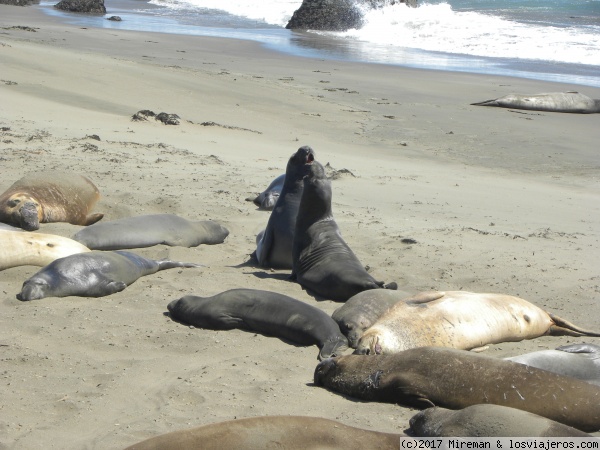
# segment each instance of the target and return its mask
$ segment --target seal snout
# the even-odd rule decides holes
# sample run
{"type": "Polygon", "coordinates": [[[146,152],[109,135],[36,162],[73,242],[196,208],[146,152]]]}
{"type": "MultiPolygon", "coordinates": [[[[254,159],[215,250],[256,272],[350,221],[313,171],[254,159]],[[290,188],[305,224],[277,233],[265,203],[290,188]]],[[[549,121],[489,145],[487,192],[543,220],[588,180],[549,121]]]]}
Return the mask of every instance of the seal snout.
{"type": "Polygon", "coordinates": [[[328,378],[330,373],[335,370],[336,366],[336,362],[333,358],[329,358],[320,362],[317,366],[315,370],[314,377],[314,385],[324,385],[324,379],[328,378]]]}
{"type": "Polygon", "coordinates": [[[27,231],[34,231],[39,229],[39,222],[37,206],[34,202],[24,202],[19,209],[19,223],[21,228],[27,231]]]}
{"type": "Polygon", "coordinates": [[[27,301],[31,300],[40,299],[45,296],[45,291],[48,285],[47,283],[42,280],[31,280],[24,283],[22,289],[20,293],[16,295],[16,298],[21,301],[27,301]]]}

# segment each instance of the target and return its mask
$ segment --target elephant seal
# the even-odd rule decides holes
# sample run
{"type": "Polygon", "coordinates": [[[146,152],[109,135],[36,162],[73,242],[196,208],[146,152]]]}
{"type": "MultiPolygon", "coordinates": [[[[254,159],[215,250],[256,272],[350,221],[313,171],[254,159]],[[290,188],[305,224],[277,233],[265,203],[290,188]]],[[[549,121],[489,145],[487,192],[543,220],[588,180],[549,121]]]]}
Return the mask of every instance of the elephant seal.
{"type": "Polygon", "coordinates": [[[505,359],[563,375],[573,377],[600,386],[600,346],[589,344],[574,344],[560,347],[555,350],[544,350],[507,358],[505,359]]]}
{"type": "Polygon", "coordinates": [[[85,253],[77,254],[58,259],[43,268],[24,282],[21,292],[17,295],[17,299],[24,301],[39,299],[47,297],[65,297],[69,296],[100,297],[112,294],[121,291],[141,277],[163,270],[179,267],[198,267],[198,264],[171,261],[167,260],[154,261],[132,253],[123,251],[106,252],[98,251],[92,251],[85,253]]]}
{"type": "Polygon", "coordinates": [[[348,299],[341,307],[335,310],[332,315],[333,320],[337,323],[341,331],[348,339],[350,347],[356,348],[359,340],[365,330],[369,328],[385,311],[395,304],[406,299],[410,299],[411,295],[407,292],[384,289],[373,289],[361,292],[348,299]]]}
{"type": "Polygon", "coordinates": [[[73,239],[82,243],[91,249],[102,250],[114,250],[149,247],[160,244],[172,246],[193,247],[203,244],[213,245],[222,243],[230,232],[224,227],[215,222],[209,221],[201,221],[193,222],[173,214],[155,214],[153,215],[145,215],[94,224],[81,230],[74,235],[73,239]]]}
{"type": "Polygon", "coordinates": [[[475,293],[461,291],[435,292],[425,293],[410,301],[399,302],[388,310],[368,329],[363,333],[356,350],[356,354],[372,354],[393,353],[415,347],[430,346],[450,347],[460,349],[470,349],[501,342],[515,342],[547,335],[592,336],[600,336],[600,333],[583,329],[555,315],[548,313],[524,299],[503,294],[475,293]]]}
{"type": "Polygon", "coordinates": [[[61,222],[66,222],[77,225],[90,225],[100,220],[104,214],[88,214],[100,197],[98,189],[88,178],[77,174],[52,171],[29,174],[17,181],[0,196],[0,221],[18,226],[28,231],[38,230],[40,223],[61,222]]]}
{"type": "Polygon", "coordinates": [[[303,188],[303,178],[308,172],[315,158],[314,151],[308,146],[302,146],[290,158],[287,164],[284,184],[279,197],[270,216],[265,230],[257,239],[257,248],[253,255],[259,266],[277,269],[292,269],[292,247],[297,215],[303,188]]]}
{"type": "Polygon", "coordinates": [[[247,199],[252,201],[257,206],[262,210],[273,210],[282,190],[285,180],[285,174],[282,174],[274,179],[265,190],[261,193],[254,199],[247,199]]]}
{"type": "Polygon", "coordinates": [[[49,234],[24,232],[20,228],[19,231],[10,231],[0,227],[0,270],[24,265],[45,266],[55,260],[60,258],[79,253],[89,252],[91,250],[80,243],[65,237],[49,234]]]}
{"type": "Polygon", "coordinates": [[[459,409],[476,404],[488,403],[511,407],[530,412],[588,432],[600,430],[600,387],[575,379],[517,363],[462,350],[439,347],[419,347],[394,354],[365,356],[361,355],[348,355],[328,359],[317,364],[314,376],[315,384],[359,399],[399,404],[422,409],[434,406],[440,406],[451,409],[459,409]]]}
{"type": "Polygon", "coordinates": [[[263,450],[267,449],[306,450],[359,450],[368,449],[395,450],[399,448],[400,439],[412,440],[405,435],[379,432],[352,427],[339,422],[323,418],[302,416],[262,416],[215,423],[189,429],[177,431],[151,438],[126,448],[125,450],[174,450],[179,449],[228,450],[263,450]]]}
{"type": "Polygon", "coordinates": [[[532,413],[509,407],[490,404],[476,404],[456,411],[438,407],[429,408],[418,413],[410,419],[410,430],[414,436],[423,437],[530,437],[594,437],[577,429],[532,413]]]}
{"type": "Polygon", "coordinates": [[[337,301],[345,301],[362,291],[381,288],[397,289],[396,282],[384,287],[384,282],[375,280],[366,270],[342,237],[338,226],[333,216],[331,205],[332,195],[331,182],[327,179],[324,168],[319,162],[315,161],[310,167],[310,172],[304,179],[304,188],[298,212],[293,243],[293,264],[291,277],[305,288],[325,298],[337,301]]]}
{"type": "Polygon", "coordinates": [[[336,355],[348,348],[348,342],[336,323],[325,312],[301,301],[278,293],[260,290],[246,289],[232,289],[211,297],[185,296],[168,304],[169,315],[175,320],[198,327],[216,330],[228,330],[236,328],[248,330],[282,338],[301,345],[317,345],[320,351],[318,356],[319,360],[336,355]]]}
{"type": "Polygon", "coordinates": [[[577,92],[551,92],[531,95],[511,94],[499,98],[470,104],[480,106],[494,106],[517,109],[543,111],[569,113],[578,113],[587,114],[600,112],[600,99],[594,99],[577,92]]]}

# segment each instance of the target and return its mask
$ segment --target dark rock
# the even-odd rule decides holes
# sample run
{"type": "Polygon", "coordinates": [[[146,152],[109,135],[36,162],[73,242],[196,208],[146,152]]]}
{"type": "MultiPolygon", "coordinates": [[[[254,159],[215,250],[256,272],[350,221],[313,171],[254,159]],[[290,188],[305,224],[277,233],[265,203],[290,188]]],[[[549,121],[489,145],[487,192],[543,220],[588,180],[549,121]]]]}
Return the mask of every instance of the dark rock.
{"type": "Polygon", "coordinates": [[[156,115],[153,111],[149,110],[141,110],[137,112],[131,117],[132,122],[133,121],[143,121],[148,120],[148,117],[156,117],[156,115]]]}
{"type": "Polygon", "coordinates": [[[107,20],[114,21],[122,21],[121,17],[119,16],[112,16],[108,18],[107,19],[107,20]]]}
{"type": "Polygon", "coordinates": [[[104,14],[106,13],[106,9],[104,4],[104,0],[61,0],[58,4],[54,5],[55,8],[60,9],[65,11],[85,13],[97,13],[104,14]]]}
{"type": "Polygon", "coordinates": [[[28,6],[34,4],[39,4],[39,0],[0,0],[0,4],[10,5],[17,6],[28,6]]]}
{"type": "Polygon", "coordinates": [[[163,112],[162,112],[157,115],[156,114],[155,120],[161,121],[163,124],[168,125],[179,125],[179,121],[180,117],[176,114],[171,114],[163,112]]]}

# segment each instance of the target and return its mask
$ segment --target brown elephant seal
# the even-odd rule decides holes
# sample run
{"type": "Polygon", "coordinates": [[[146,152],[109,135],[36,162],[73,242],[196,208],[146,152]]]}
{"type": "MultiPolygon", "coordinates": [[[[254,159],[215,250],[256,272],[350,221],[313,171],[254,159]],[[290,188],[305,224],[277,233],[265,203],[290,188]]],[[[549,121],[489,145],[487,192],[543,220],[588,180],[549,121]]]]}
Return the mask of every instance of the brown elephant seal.
{"type": "Polygon", "coordinates": [[[253,199],[246,199],[253,201],[254,204],[260,208],[258,209],[272,211],[282,191],[285,180],[285,173],[275,178],[269,185],[266,189],[253,199]]]}
{"type": "Polygon", "coordinates": [[[303,180],[315,158],[315,154],[310,146],[302,146],[290,158],[287,164],[284,183],[278,199],[269,218],[266,228],[257,238],[257,247],[253,255],[259,266],[276,269],[292,269],[292,250],[295,226],[303,188],[303,180]]]}
{"type": "Polygon", "coordinates": [[[459,291],[423,293],[418,299],[398,303],[389,309],[368,329],[363,333],[356,350],[356,354],[374,354],[393,353],[415,347],[430,346],[450,347],[460,349],[470,349],[501,342],[515,342],[547,335],[592,336],[600,336],[600,333],[583,329],[555,315],[548,313],[524,299],[503,294],[475,293],[459,291]]]}
{"type": "Polygon", "coordinates": [[[0,227],[0,270],[24,265],[45,266],[55,260],[60,258],[79,253],[90,252],[89,248],[71,239],[57,235],[25,232],[20,229],[15,229],[21,231],[10,231],[0,227]]]}
{"type": "Polygon", "coordinates": [[[377,281],[368,273],[342,237],[338,226],[333,216],[331,205],[332,195],[331,182],[327,178],[323,166],[315,160],[310,167],[309,173],[304,179],[304,187],[297,217],[294,237],[292,258],[293,264],[291,277],[306,289],[324,298],[339,301],[345,301],[362,291],[381,288],[397,289],[396,282],[385,286],[383,281],[377,281]]]}
{"type": "Polygon", "coordinates": [[[40,223],[61,222],[66,222],[77,225],[90,225],[100,220],[104,214],[88,214],[100,197],[98,189],[88,178],[77,174],[52,171],[29,174],[17,181],[0,196],[0,221],[18,226],[28,231],[38,230],[40,223]]]}
{"type": "Polygon", "coordinates": [[[362,450],[367,449],[398,450],[400,438],[410,440],[406,435],[379,432],[352,427],[336,421],[317,417],[295,416],[264,416],[234,420],[211,424],[185,430],[176,431],[148,439],[128,447],[124,450],[162,450],[191,449],[214,450],[263,450],[268,449],[297,450],[362,450]]]}
{"type": "Polygon", "coordinates": [[[216,330],[227,330],[237,328],[261,333],[282,338],[301,345],[317,345],[320,350],[318,357],[320,360],[339,354],[348,348],[347,340],[331,317],[319,309],[296,299],[274,292],[250,289],[232,289],[210,297],[185,296],[168,304],[168,309],[171,317],[178,321],[198,327],[216,330]]]}
{"type": "Polygon", "coordinates": [[[58,259],[43,268],[24,282],[21,292],[16,296],[20,300],[25,301],[39,299],[47,297],[65,297],[69,296],[98,297],[109,295],[121,291],[141,277],[163,270],[180,267],[198,267],[198,264],[164,260],[156,261],[125,251],[92,251],[85,253],[77,254],[58,259]]]}
{"type": "Polygon", "coordinates": [[[600,99],[593,99],[578,92],[551,92],[531,95],[515,94],[510,94],[499,98],[476,103],[472,103],[472,105],[483,106],[493,106],[518,109],[568,113],[580,113],[587,114],[600,112],[600,99]]]}
{"type": "Polygon", "coordinates": [[[107,222],[98,223],[82,229],[74,235],[73,239],[84,244],[90,249],[101,250],[116,250],[148,247],[160,244],[172,246],[193,247],[203,244],[213,245],[222,243],[230,233],[226,228],[213,221],[191,221],[173,214],[152,214],[125,218],[107,222]]]}
{"type": "Polygon", "coordinates": [[[418,413],[410,419],[410,429],[413,435],[419,437],[559,437],[593,437],[577,429],[532,413],[509,407],[491,404],[476,404],[457,411],[438,407],[429,408],[418,413]]]}
{"type": "Polygon", "coordinates": [[[439,347],[419,347],[394,354],[374,355],[348,355],[328,359],[318,364],[314,376],[314,383],[349,396],[365,400],[400,404],[421,409],[437,406],[453,409],[460,409],[476,404],[494,404],[516,408],[533,413],[588,432],[600,430],[600,387],[575,379],[517,363],[462,350],[439,347]]]}

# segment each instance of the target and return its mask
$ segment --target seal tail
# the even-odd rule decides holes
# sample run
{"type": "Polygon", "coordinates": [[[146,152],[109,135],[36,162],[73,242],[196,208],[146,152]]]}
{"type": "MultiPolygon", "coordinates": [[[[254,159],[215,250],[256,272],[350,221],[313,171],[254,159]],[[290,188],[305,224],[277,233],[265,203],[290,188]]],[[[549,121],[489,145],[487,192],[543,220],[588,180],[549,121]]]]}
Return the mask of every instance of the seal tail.
{"type": "Polygon", "coordinates": [[[600,332],[593,331],[584,329],[572,323],[553,314],[549,313],[550,318],[554,323],[549,330],[549,335],[558,336],[564,335],[571,336],[587,336],[600,337],[600,332]]]}
{"type": "Polygon", "coordinates": [[[186,268],[201,267],[206,267],[206,266],[199,264],[194,263],[182,262],[167,260],[159,260],[157,262],[159,266],[158,271],[174,268],[182,267],[186,268]]]}

